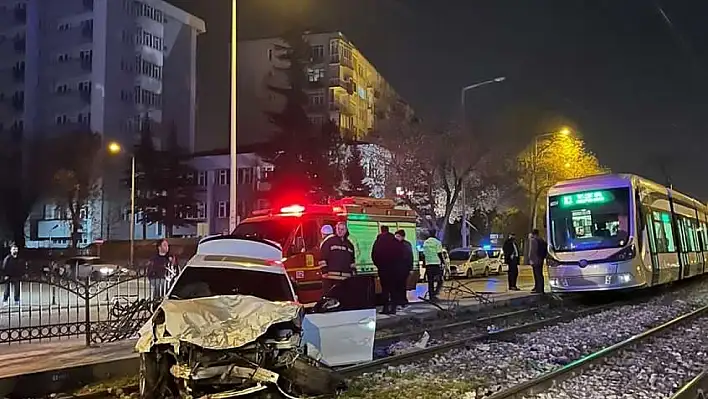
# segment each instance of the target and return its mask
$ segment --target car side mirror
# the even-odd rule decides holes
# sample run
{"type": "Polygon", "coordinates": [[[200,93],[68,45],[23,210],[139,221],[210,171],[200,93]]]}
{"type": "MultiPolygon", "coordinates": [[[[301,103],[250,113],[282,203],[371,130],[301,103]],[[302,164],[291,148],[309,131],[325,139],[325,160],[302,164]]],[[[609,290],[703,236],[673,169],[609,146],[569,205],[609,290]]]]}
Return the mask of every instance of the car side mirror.
{"type": "Polygon", "coordinates": [[[324,313],[337,311],[341,308],[341,304],[339,300],[333,298],[329,298],[323,297],[316,304],[313,310],[316,313],[324,313]]]}

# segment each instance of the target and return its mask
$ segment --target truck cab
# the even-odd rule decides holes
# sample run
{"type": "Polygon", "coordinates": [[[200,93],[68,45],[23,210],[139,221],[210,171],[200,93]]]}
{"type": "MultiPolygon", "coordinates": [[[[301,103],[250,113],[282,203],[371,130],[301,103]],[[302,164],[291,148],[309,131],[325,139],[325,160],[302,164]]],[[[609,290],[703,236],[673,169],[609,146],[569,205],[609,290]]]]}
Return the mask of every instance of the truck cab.
{"type": "MultiPolygon", "coordinates": [[[[284,266],[295,287],[300,302],[308,306],[314,305],[322,296],[322,271],[318,263],[320,259],[320,245],[322,241],[321,228],[325,225],[335,226],[339,222],[346,222],[350,235],[350,239],[355,246],[356,266],[356,275],[361,275],[375,277],[378,282],[376,268],[371,259],[371,249],[382,225],[387,225],[393,231],[403,229],[409,239],[415,238],[415,214],[409,209],[396,206],[392,200],[352,197],[325,204],[293,204],[274,209],[258,210],[238,225],[232,234],[236,236],[261,238],[278,243],[282,249],[284,266]]],[[[413,251],[414,269],[409,278],[408,289],[414,289],[419,276],[417,251],[413,251]]],[[[380,284],[376,283],[376,293],[380,292],[380,284]]]]}

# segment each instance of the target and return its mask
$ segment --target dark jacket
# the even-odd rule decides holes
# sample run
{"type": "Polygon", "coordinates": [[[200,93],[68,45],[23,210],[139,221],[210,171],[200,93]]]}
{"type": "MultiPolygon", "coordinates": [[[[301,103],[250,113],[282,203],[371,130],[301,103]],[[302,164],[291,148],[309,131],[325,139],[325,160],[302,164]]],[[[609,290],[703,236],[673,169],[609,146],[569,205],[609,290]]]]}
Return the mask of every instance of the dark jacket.
{"type": "Polygon", "coordinates": [[[404,253],[405,247],[402,243],[397,240],[393,234],[389,232],[390,233],[382,233],[378,235],[372,247],[371,257],[374,264],[380,273],[384,273],[393,272],[402,269],[406,258],[404,253]]]}
{"type": "Polygon", "coordinates": [[[22,262],[19,257],[14,257],[9,254],[4,258],[2,265],[2,275],[13,278],[18,278],[23,276],[25,272],[25,268],[22,262]]]}
{"type": "Polygon", "coordinates": [[[148,265],[147,272],[147,277],[153,279],[165,278],[167,274],[167,269],[170,265],[170,255],[168,254],[164,255],[156,254],[150,261],[148,265]]]}
{"type": "Polygon", "coordinates": [[[535,237],[531,239],[531,245],[529,257],[530,263],[532,265],[543,265],[548,253],[547,247],[548,245],[544,239],[540,237],[535,237]]]}
{"type": "Polygon", "coordinates": [[[518,263],[520,254],[520,249],[518,245],[514,239],[508,238],[503,245],[503,250],[505,262],[506,264],[510,264],[513,256],[516,255],[515,259],[518,263]],[[516,246],[516,254],[515,252],[515,248],[516,246]]]}
{"type": "Polygon", "coordinates": [[[351,265],[355,263],[355,253],[354,246],[347,236],[341,238],[335,235],[331,235],[324,240],[320,247],[320,258],[326,262],[326,267],[324,272],[331,272],[352,273],[351,265]]]}
{"type": "Polygon", "coordinates": [[[404,247],[404,251],[403,264],[407,271],[412,271],[414,267],[414,263],[413,248],[411,243],[407,240],[403,240],[402,243],[404,247]]]}

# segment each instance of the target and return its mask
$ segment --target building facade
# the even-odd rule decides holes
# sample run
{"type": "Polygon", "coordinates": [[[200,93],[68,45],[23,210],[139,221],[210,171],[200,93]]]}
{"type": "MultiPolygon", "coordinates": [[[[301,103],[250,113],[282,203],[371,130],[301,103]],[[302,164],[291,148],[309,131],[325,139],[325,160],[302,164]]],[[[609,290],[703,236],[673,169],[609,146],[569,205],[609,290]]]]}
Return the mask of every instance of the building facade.
{"type": "MultiPolygon", "coordinates": [[[[102,134],[106,143],[115,141],[128,151],[134,146],[142,123],[149,122],[156,132],[156,145],[160,147],[166,128],[175,129],[180,145],[188,152],[194,151],[196,107],[196,56],[197,36],[206,30],[203,21],[161,0],[0,0],[0,134],[18,133],[27,138],[39,135],[57,135],[69,131],[88,130],[102,134]]],[[[107,219],[119,218],[121,223],[114,223],[113,235],[127,238],[130,222],[123,217],[128,194],[122,181],[128,161],[104,161],[105,169],[100,191],[81,214],[85,222],[80,241],[85,245],[106,235],[107,219]]],[[[46,199],[31,215],[26,229],[28,246],[65,246],[69,241],[69,227],[63,211],[46,199]]],[[[161,236],[156,229],[150,237],[161,236]]]]}
{"type": "MultiPolygon", "coordinates": [[[[378,114],[386,102],[392,99],[398,99],[398,95],[360,50],[340,32],[308,33],[304,37],[311,48],[311,61],[306,70],[308,85],[307,89],[308,101],[307,111],[311,122],[316,126],[330,120],[335,122],[345,136],[357,140],[364,140],[368,132],[375,127],[378,114]]],[[[239,41],[238,89],[239,101],[239,131],[250,140],[264,141],[270,138],[275,129],[263,111],[279,111],[284,107],[285,99],[269,90],[269,86],[287,86],[287,78],[279,68],[286,67],[286,61],[279,59],[283,42],[279,37],[239,41]]]]}

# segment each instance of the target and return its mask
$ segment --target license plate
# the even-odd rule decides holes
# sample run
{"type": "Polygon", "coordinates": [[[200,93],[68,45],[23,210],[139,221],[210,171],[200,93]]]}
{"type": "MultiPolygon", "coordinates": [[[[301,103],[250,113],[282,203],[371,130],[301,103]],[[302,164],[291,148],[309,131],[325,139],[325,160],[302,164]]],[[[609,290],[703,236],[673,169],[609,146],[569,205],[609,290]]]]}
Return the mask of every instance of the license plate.
{"type": "Polygon", "coordinates": [[[296,279],[302,279],[306,276],[305,275],[304,271],[296,271],[296,279]]]}

